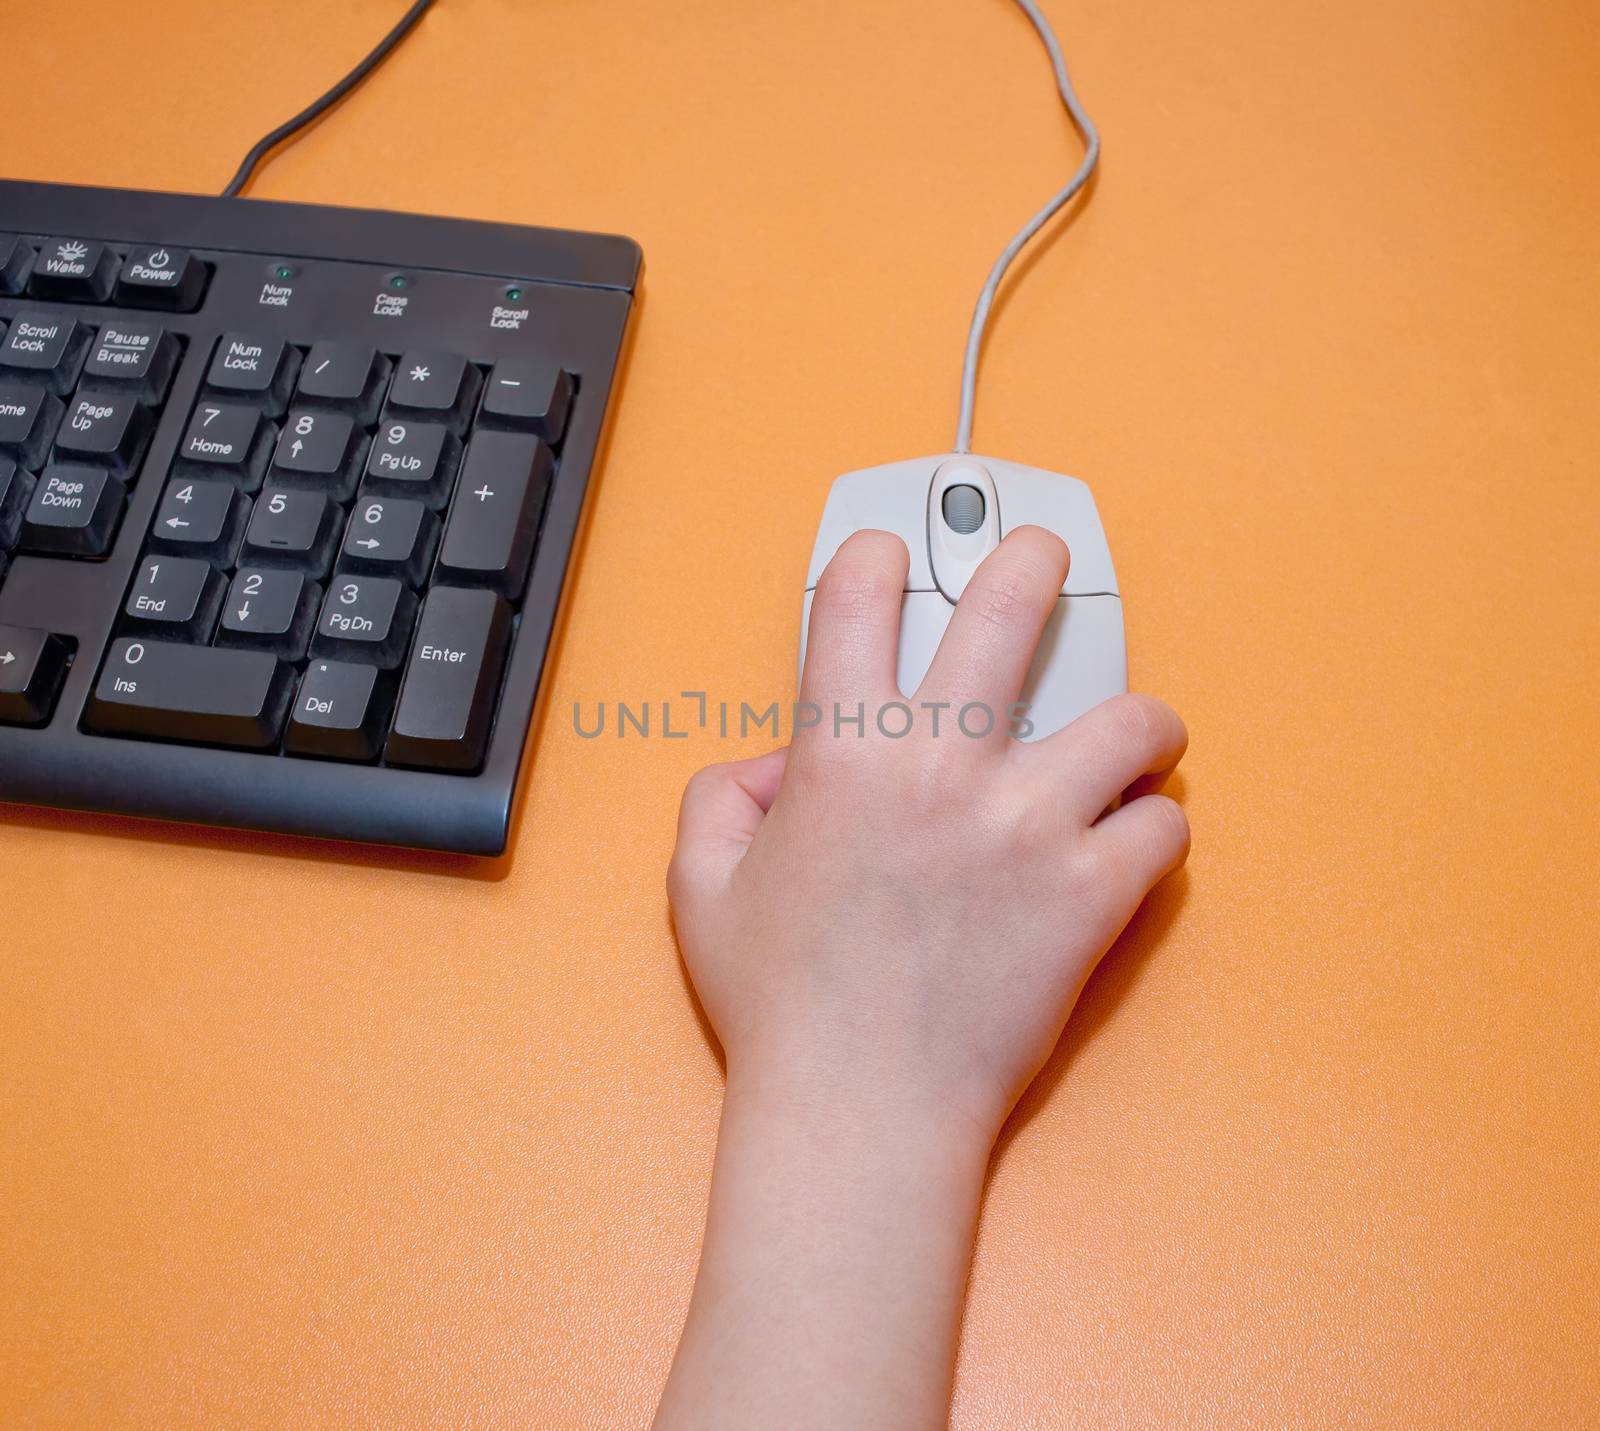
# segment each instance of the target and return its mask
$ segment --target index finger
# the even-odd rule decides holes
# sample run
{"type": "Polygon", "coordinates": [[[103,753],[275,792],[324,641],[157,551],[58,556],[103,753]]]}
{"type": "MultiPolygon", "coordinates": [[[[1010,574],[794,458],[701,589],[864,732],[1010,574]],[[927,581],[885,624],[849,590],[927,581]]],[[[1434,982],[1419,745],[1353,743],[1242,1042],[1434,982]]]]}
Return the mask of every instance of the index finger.
{"type": "Polygon", "coordinates": [[[909,553],[903,540],[885,531],[865,530],[853,534],[840,547],[818,580],[812,599],[800,694],[801,700],[823,706],[835,701],[854,702],[896,694],[896,658],[909,553]]]}

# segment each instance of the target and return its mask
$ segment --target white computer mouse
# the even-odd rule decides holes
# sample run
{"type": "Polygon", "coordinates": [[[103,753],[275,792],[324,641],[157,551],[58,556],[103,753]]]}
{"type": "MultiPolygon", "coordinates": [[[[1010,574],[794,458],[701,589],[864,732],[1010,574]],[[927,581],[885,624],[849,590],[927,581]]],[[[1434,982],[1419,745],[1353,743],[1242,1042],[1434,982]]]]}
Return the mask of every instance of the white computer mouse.
{"type": "Polygon", "coordinates": [[[1089,487],[1077,479],[991,457],[947,453],[846,473],[832,485],[811,557],[803,610],[800,658],[802,670],[812,602],[818,578],[846,538],[864,528],[899,534],[910,551],[898,660],[898,685],[908,699],[917,691],[971,574],[1007,533],[1023,525],[1037,525],[1058,534],[1069,547],[1072,562],[1054,614],[1047,625],[1022,695],[1033,728],[1021,738],[1037,740],[1058,730],[1095,705],[1127,690],[1126,652],[1121,601],[1107,541],[1089,487]]]}

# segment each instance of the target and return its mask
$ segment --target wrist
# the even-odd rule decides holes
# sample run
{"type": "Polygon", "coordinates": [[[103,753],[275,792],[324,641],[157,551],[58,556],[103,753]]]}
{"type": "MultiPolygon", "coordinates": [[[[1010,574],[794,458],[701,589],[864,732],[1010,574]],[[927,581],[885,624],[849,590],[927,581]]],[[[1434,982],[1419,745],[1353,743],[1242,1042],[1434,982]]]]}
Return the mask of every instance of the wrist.
{"type": "Polygon", "coordinates": [[[663,1406],[661,1425],[936,1425],[946,1416],[964,1289],[991,1142],[988,1131],[901,1082],[874,1079],[855,1064],[818,1064],[814,1059],[744,1059],[730,1049],[728,1086],[719,1135],[701,1264],[687,1327],[663,1406]]]}
{"type": "Polygon", "coordinates": [[[744,1135],[768,1133],[787,1139],[802,1138],[811,1143],[875,1147],[883,1158],[940,1163],[951,1172],[981,1180],[1005,1111],[943,1094],[919,1080],[899,1077],[881,1067],[842,1066],[838,1061],[802,1056],[742,1060],[730,1054],[723,1129],[744,1135]]]}

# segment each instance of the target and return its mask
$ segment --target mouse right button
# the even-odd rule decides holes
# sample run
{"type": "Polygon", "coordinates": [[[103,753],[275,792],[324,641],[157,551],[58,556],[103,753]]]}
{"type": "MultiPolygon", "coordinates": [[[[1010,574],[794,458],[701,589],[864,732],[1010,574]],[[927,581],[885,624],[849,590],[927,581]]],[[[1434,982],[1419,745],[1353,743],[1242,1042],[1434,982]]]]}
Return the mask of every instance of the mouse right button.
{"type": "Polygon", "coordinates": [[[1121,600],[1114,596],[1075,596],[1057,598],[1056,609],[1045,627],[1021,697],[1032,728],[1023,739],[1042,739],[1061,729],[1093,707],[1127,690],[1127,664],[1121,600]]]}
{"type": "Polygon", "coordinates": [[[1064,595],[1117,594],[1119,590],[1107,541],[1094,499],[1087,485],[1078,479],[1022,465],[986,459],[993,473],[1001,504],[1002,534],[1008,534],[1021,525],[1036,525],[1058,534],[1067,544],[1071,553],[1071,566],[1062,590],[1064,595]]]}

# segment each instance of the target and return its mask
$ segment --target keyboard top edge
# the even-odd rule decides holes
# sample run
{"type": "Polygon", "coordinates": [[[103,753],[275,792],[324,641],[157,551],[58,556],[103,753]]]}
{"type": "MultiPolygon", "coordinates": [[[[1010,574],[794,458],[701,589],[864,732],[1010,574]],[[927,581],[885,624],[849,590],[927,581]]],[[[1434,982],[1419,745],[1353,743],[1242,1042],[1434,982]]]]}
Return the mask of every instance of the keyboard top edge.
{"type": "Polygon", "coordinates": [[[0,228],[101,236],[126,242],[152,242],[298,258],[342,258],[397,267],[471,272],[499,277],[635,293],[642,266],[640,246],[624,236],[380,210],[0,179],[0,228]]]}

